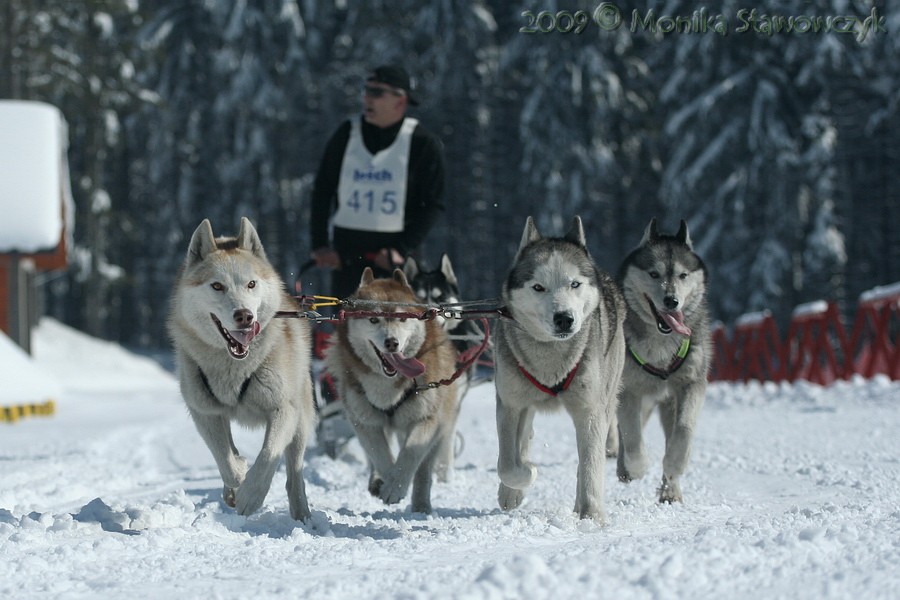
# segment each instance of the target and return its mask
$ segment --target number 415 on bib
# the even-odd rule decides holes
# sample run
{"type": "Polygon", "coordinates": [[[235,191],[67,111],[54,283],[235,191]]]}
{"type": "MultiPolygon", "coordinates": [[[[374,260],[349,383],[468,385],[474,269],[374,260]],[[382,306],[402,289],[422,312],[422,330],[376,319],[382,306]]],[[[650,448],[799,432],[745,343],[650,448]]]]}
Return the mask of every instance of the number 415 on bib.
{"type": "Polygon", "coordinates": [[[394,214],[397,210],[396,190],[388,190],[381,192],[377,192],[373,190],[364,191],[354,190],[348,199],[347,203],[347,207],[353,209],[357,213],[361,211],[372,214],[377,211],[386,215],[394,214]]]}

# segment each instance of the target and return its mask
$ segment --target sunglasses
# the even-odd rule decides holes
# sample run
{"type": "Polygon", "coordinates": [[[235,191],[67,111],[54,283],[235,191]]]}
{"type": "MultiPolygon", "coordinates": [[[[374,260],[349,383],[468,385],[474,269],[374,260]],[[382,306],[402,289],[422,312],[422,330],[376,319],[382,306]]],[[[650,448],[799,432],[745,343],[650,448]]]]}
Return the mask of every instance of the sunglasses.
{"type": "Polygon", "coordinates": [[[386,93],[390,93],[396,96],[405,96],[405,91],[397,89],[380,87],[369,85],[365,85],[363,89],[366,96],[373,98],[380,98],[386,93]]]}

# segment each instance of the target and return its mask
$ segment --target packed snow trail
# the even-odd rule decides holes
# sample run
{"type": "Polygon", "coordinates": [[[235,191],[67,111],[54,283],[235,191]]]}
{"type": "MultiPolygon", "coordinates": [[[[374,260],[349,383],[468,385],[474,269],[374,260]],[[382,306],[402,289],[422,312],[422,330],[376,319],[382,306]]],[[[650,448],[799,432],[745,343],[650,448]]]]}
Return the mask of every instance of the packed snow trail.
{"type": "MultiPolygon", "coordinates": [[[[484,383],[464,400],[459,427],[467,441],[450,483],[434,485],[432,516],[412,514],[406,504],[387,506],[367,493],[364,455],[354,442],[337,461],[310,448],[305,471],[313,522],[299,525],[289,517],[283,468],[277,474],[262,511],[246,519],[221,503],[221,481],[208,451],[190,421],[171,375],[111,345],[102,345],[51,322],[42,324],[37,352],[39,365],[56,373],[64,387],[56,416],[0,427],[0,596],[11,598],[369,598],[618,598],[891,598],[900,595],[900,463],[895,434],[900,428],[900,384],[884,380],[841,382],[827,389],[809,385],[711,384],[699,425],[682,504],[661,505],[656,501],[663,441],[656,417],[648,425],[651,468],[647,478],[624,486],[615,479],[615,460],[607,461],[607,526],[577,519],[573,513],[576,464],[574,430],[567,415],[537,415],[532,455],[540,472],[521,509],[507,513],[498,509],[493,386],[484,383]]],[[[243,455],[255,456],[262,433],[237,429],[236,442],[243,455]]]]}

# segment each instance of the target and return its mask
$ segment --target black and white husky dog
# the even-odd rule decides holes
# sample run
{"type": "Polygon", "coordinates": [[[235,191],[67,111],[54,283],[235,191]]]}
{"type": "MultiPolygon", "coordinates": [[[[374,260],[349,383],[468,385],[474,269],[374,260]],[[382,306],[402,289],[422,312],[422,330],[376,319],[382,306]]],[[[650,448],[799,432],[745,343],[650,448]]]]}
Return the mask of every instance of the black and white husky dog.
{"type": "Polygon", "coordinates": [[[598,269],[588,252],[581,220],[576,216],[569,232],[562,238],[542,238],[530,216],[526,222],[519,249],[503,289],[503,297],[512,319],[497,321],[494,345],[497,398],[499,504],[505,511],[521,505],[525,491],[535,480],[538,469],[529,459],[535,412],[565,408],[572,418],[575,427],[578,457],[575,511],[582,518],[605,519],[603,495],[607,440],[610,426],[614,420],[625,354],[623,327],[625,307],[621,293],[610,276],[598,269]]]}
{"type": "Polygon", "coordinates": [[[618,412],[619,444],[617,475],[623,483],[643,477],[649,467],[642,431],[653,410],[658,407],[666,441],[659,502],[683,501],[680,480],[687,466],[698,416],[704,401],[712,349],[707,301],[707,273],[704,263],[694,251],[687,225],[683,220],[676,235],[660,235],[654,218],[649,224],[638,247],[630,253],[621,266],[618,276],[628,307],[625,332],[628,351],[618,412]]]}

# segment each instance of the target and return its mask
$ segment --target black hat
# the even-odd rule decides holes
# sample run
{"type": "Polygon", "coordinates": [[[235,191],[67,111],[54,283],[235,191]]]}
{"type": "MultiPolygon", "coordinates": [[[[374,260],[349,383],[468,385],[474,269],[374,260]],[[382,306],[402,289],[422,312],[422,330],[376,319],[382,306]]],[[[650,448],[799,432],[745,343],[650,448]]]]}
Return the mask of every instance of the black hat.
{"type": "Polygon", "coordinates": [[[368,77],[368,81],[373,81],[385,84],[405,91],[410,105],[417,106],[418,102],[413,94],[411,80],[408,74],[404,68],[396,65],[384,65],[374,69],[368,77]]]}

